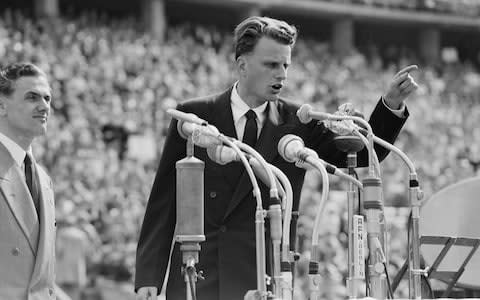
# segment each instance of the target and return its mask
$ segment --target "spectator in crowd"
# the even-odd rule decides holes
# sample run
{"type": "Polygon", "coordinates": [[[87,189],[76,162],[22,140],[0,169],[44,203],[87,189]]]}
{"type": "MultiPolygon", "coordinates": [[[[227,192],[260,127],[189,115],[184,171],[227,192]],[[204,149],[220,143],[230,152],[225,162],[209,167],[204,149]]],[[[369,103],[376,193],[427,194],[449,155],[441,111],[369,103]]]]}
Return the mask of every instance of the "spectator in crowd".
{"type": "Polygon", "coordinates": [[[56,266],[57,284],[70,296],[72,300],[83,300],[82,296],[88,283],[87,272],[87,263],[90,257],[94,254],[94,250],[99,246],[99,239],[94,230],[83,230],[82,225],[90,227],[85,221],[82,215],[78,216],[71,215],[57,221],[56,259],[56,266]]]}
{"type": "MultiPolygon", "coordinates": [[[[235,55],[238,80],[233,86],[220,94],[183,103],[178,106],[179,110],[195,114],[215,126],[225,135],[235,137],[255,148],[269,162],[280,168],[291,181],[294,192],[294,211],[298,210],[301,190],[304,179],[305,171],[285,162],[277,153],[277,145],[280,138],[286,134],[293,133],[302,137],[308,147],[312,148],[324,159],[336,165],[346,166],[346,154],[336,149],[332,141],[334,135],[315,121],[302,125],[296,116],[298,106],[279,97],[287,78],[287,70],[291,63],[291,52],[297,37],[296,28],[282,21],[264,17],[251,17],[239,24],[235,31],[235,55]]],[[[198,269],[203,270],[207,278],[197,283],[198,299],[241,299],[246,292],[256,288],[255,233],[254,225],[255,205],[249,180],[240,163],[218,166],[209,160],[204,149],[195,153],[205,164],[205,226],[206,240],[202,245],[198,269]]],[[[167,267],[170,260],[170,269],[166,295],[168,299],[181,299],[185,293],[185,284],[181,269],[182,262],[179,243],[175,243],[170,259],[170,251],[176,222],[175,211],[175,162],[185,156],[185,141],[177,132],[176,120],[170,126],[161,160],[151,192],[137,248],[136,275],[135,283],[139,299],[147,299],[157,294],[165,278],[167,267]]],[[[418,87],[408,72],[416,67],[409,67],[399,72],[393,79],[385,96],[380,99],[373,112],[370,121],[376,135],[393,143],[408,115],[403,101],[418,87]]],[[[359,163],[365,166],[367,157],[365,149],[359,156],[359,163]]],[[[377,154],[381,160],[387,155],[386,149],[377,148],[377,154]]],[[[264,185],[262,191],[263,199],[268,199],[268,190],[264,185]]]]}
{"type": "Polygon", "coordinates": [[[54,283],[55,273],[55,221],[54,198],[51,179],[37,163],[32,154],[32,143],[35,138],[46,134],[51,102],[51,90],[46,74],[36,66],[30,63],[11,64],[0,70],[0,227],[0,298],[13,300],[30,299],[55,299],[54,283]]]}

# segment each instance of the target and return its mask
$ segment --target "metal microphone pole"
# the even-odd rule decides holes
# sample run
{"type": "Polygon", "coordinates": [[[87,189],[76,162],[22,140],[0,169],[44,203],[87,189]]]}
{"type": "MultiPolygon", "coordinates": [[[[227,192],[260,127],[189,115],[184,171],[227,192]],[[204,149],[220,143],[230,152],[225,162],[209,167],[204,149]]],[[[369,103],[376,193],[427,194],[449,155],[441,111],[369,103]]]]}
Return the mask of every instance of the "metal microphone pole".
{"type": "MultiPolygon", "coordinates": [[[[293,251],[290,250],[290,231],[292,211],[293,201],[293,191],[288,178],[280,169],[273,165],[269,164],[267,165],[272,171],[278,181],[279,187],[279,192],[282,191],[283,186],[282,209],[284,211],[283,220],[283,228],[281,232],[282,236],[281,247],[280,272],[274,272],[275,296],[279,297],[283,300],[293,300],[293,277],[291,265],[293,262],[293,251]]],[[[251,158],[249,161],[254,169],[259,167],[260,163],[255,158],[251,158]]],[[[278,260],[275,257],[275,251],[274,254],[274,262],[278,260]]],[[[275,235],[272,231],[271,236],[275,235]]],[[[261,181],[268,182],[265,179],[261,181]]],[[[277,223],[281,224],[281,220],[277,223]]]]}
{"type": "Polygon", "coordinates": [[[312,247],[311,260],[309,264],[310,295],[310,300],[320,300],[320,286],[321,276],[319,272],[320,259],[319,250],[320,247],[319,242],[319,233],[320,223],[328,196],[329,192],[329,181],[327,172],[325,167],[320,160],[307,157],[302,161],[306,161],[313,166],[321,173],[322,179],[322,196],[314,223],[314,226],[312,236],[312,247]]]}
{"type": "MultiPolygon", "coordinates": [[[[361,285],[365,279],[365,267],[364,244],[364,216],[356,212],[360,210],[360,204],[356,205],[359,198],[358,189],[350,180],[347,194],[347,211],[348,215],[347,219],[348,233],[348,277],[346,281],[349,299],[354,299],[358,298],[361,285]]],[[[352,136],[339,136],[334,139],[336,147],[341,151],[347,153],[347,166],[349,175],[355,176],[355,169],[357,166],[357,153],[363,149],[364,145],[358,137],[352,136]]]]}
{"type": "Polygon", "coordinates": [[[421,299],[421,275],[425,273],[420,268],[420,239],[419,226],[420,212],[421,200],[423,196],[423,192],[420,192],[419,184],[416,173],[410,173],[409,188],[409,201],[412,211],[412,250],[408,249],[409,265],[409,295],[410,299],[421,299]]]}
{"type": "Polygon", "coordinates": [[[256,245],[257,282],[257,289],[259,292],[262,300],[267,299],[268,295],[266,284],[266,267],[265,234],[265,223],[264,218],[266,214],[263,207],[260,190],[252,168],[247,160],[246,156],[242,152],[235,143],[225,136],[221,134],[218,137],[221,141],[236,151],[243,164],[252,183],[253,189],[253,193],[256,199],[257,204],[256,208],[255,219],[256,245]]]}
{"type": "Polygon", "coordinates": [[[375,136],[374,137],[374,142],[390,150],[398,155],[405,163],[409,169],[410,173],[409,178],[409,190],[408,197],[412,212],[412,249],[408,249],[409,269],[409,299],[421,299],[421,276],[425,274],[425,270],[420,269],[420,243],[419,222],[421,201],[423,197],[423,192],[421,192],[417,174],[414,165],[408,157],[401,150],[389,143],[375,136]]]}
{"type": "Polygon", "coordinates": [[[280,285],[281,289],[281,300],[293,300],[293,278],[292,274],[291,265],[293,261],[293,255],[290,250],[290,231],[292,211],[293,201],[293,191],[290,183],[287,176],[279,169],[275,166],[271,165],[272,170],[282,184],[285,190],[286,198],[285,196],[286,205],[283,222],[282,250],[281,267],[281,277],[278,284],[280,285]]]}
{"type": "Polygon", "coordinates": [[[279,296],[282,294],[281,279],[281,252],[282,230],[282,217],[280,200],[278,194],[278,190],[276,186],[276,180],[272,170],[269,165],[262,156],[251,147],[250,146],[239,141],[234,141],[235,144],[242,150],[255,157],[266,172],[268,176],[270,185],[270,199],[269,208],[267,214],[270,219],[270,234],[273,250],[273,287],[274,295],[279,296]]]}
{"type": "MultiPolygon", "coordinates": [[[[249,156],[248,161],[254,171],[255,175],[268,186],[272,185],[268,170],[270,169],[275,178],[276,186],[279,195],[282,200],[282,205],[281,209],[284,211],[283,230],[273,229],[271,234],[272,238],[278,231],[282,236],[281,265],[280,263],[280,275],[275,277],[275,295],[281,295],[281,299],[286,300],[291,300],[293,296],[293,280],[290,266],[291,258],[289,245],[290,237],[290,229],[293,201],[293,191],[290,183],[286,175],[278,168],[266,162],[262,162],[254,157],[260,154],[251,153],[247,155],[249,156]]],[[[226,146],[215,146],[206,150],[210,159],[219,164],[223,165],[235,161],[241,161],[240,157],[234,149],[226,146]]],[[[242,145],[242,143],[236,142],[237,146],[249,152],[248,145],[242,145]]],[[[276,223],[281,226],[281,216],[279,216],[276,223]]]]}
{"type": "Polygon", "coordinates": [[[385,272],[386,260],[385,256],[386,250],[384,247],[385,233],[383,206],[382,200],[383,196],[381,181],[379,177],[368,177],[363,180],[364,194],[364,208],[366,216],[366,222],[367,226],[369,255],[368,264],[368,271],[370,292],[370,296],[377,299],[387,299],[387,285],[385,272]]]}

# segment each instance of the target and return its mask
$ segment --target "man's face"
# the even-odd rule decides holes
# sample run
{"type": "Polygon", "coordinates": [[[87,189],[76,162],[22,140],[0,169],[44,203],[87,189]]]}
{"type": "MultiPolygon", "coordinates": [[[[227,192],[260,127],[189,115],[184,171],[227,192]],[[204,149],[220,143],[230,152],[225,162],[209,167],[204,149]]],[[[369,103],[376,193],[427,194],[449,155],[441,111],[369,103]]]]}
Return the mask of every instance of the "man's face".
{"type": "Polygon", "coordinates": [[[268,37],[262,37],[258,42],[253,51],[244,55],[240,59],[244,59],[244,66],[240,65],[240,85],[243,85],[243,90],[247,93],[246,97],[242,95],[245,99],[251,105],[257,106],[262,104],[266,101],[273,101],[277,99],[284,85],[287,78],[287,70],[291,62],[291,46],[280,43],[268,37]]]}
{"type": "Polygon", "coordinates": [[[47,121],[50,113],[51,95],[51,89],[45,76],[29,76],[19,78],[14,85],[14,92],[9,96],[4,96],[3,102],[2,113],[5,123],[10,134],[17,137],[32,138],[45,134],[47,129],[47,121]]]}

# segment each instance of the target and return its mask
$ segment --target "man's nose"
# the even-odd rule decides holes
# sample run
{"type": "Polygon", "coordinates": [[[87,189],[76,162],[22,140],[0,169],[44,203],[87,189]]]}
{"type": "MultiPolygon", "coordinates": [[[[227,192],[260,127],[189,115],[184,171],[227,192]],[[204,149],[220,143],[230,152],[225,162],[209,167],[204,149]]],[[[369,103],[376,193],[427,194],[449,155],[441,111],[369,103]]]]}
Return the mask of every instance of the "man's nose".
{"type": "Polygon", "coordinates": [[[276,73],[276,79],[283,80],[285,80],[287,76],[287,69],[285,67],[281,66],[280,69],[279,67],[276,73]]]}
{"type": "Polygon", "coordinates": [[[47,99],[42,99],[39,104],[38,109],[41,111],[45,111],[49,112],[51,107],[50,105],[50,101],[46,100],[47,99]]]}

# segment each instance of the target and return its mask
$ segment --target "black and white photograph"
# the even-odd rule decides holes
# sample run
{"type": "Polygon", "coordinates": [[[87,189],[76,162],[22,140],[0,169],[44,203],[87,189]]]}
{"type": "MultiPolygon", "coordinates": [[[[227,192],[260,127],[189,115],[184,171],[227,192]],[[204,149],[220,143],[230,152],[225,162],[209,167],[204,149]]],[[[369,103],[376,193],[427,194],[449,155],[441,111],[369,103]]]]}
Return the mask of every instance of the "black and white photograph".
{"type": "Polygon", "coordinates": [[[480,0],[0,0],[0,300],[223,300],[480,299],[480,56],[480,0]]]}

